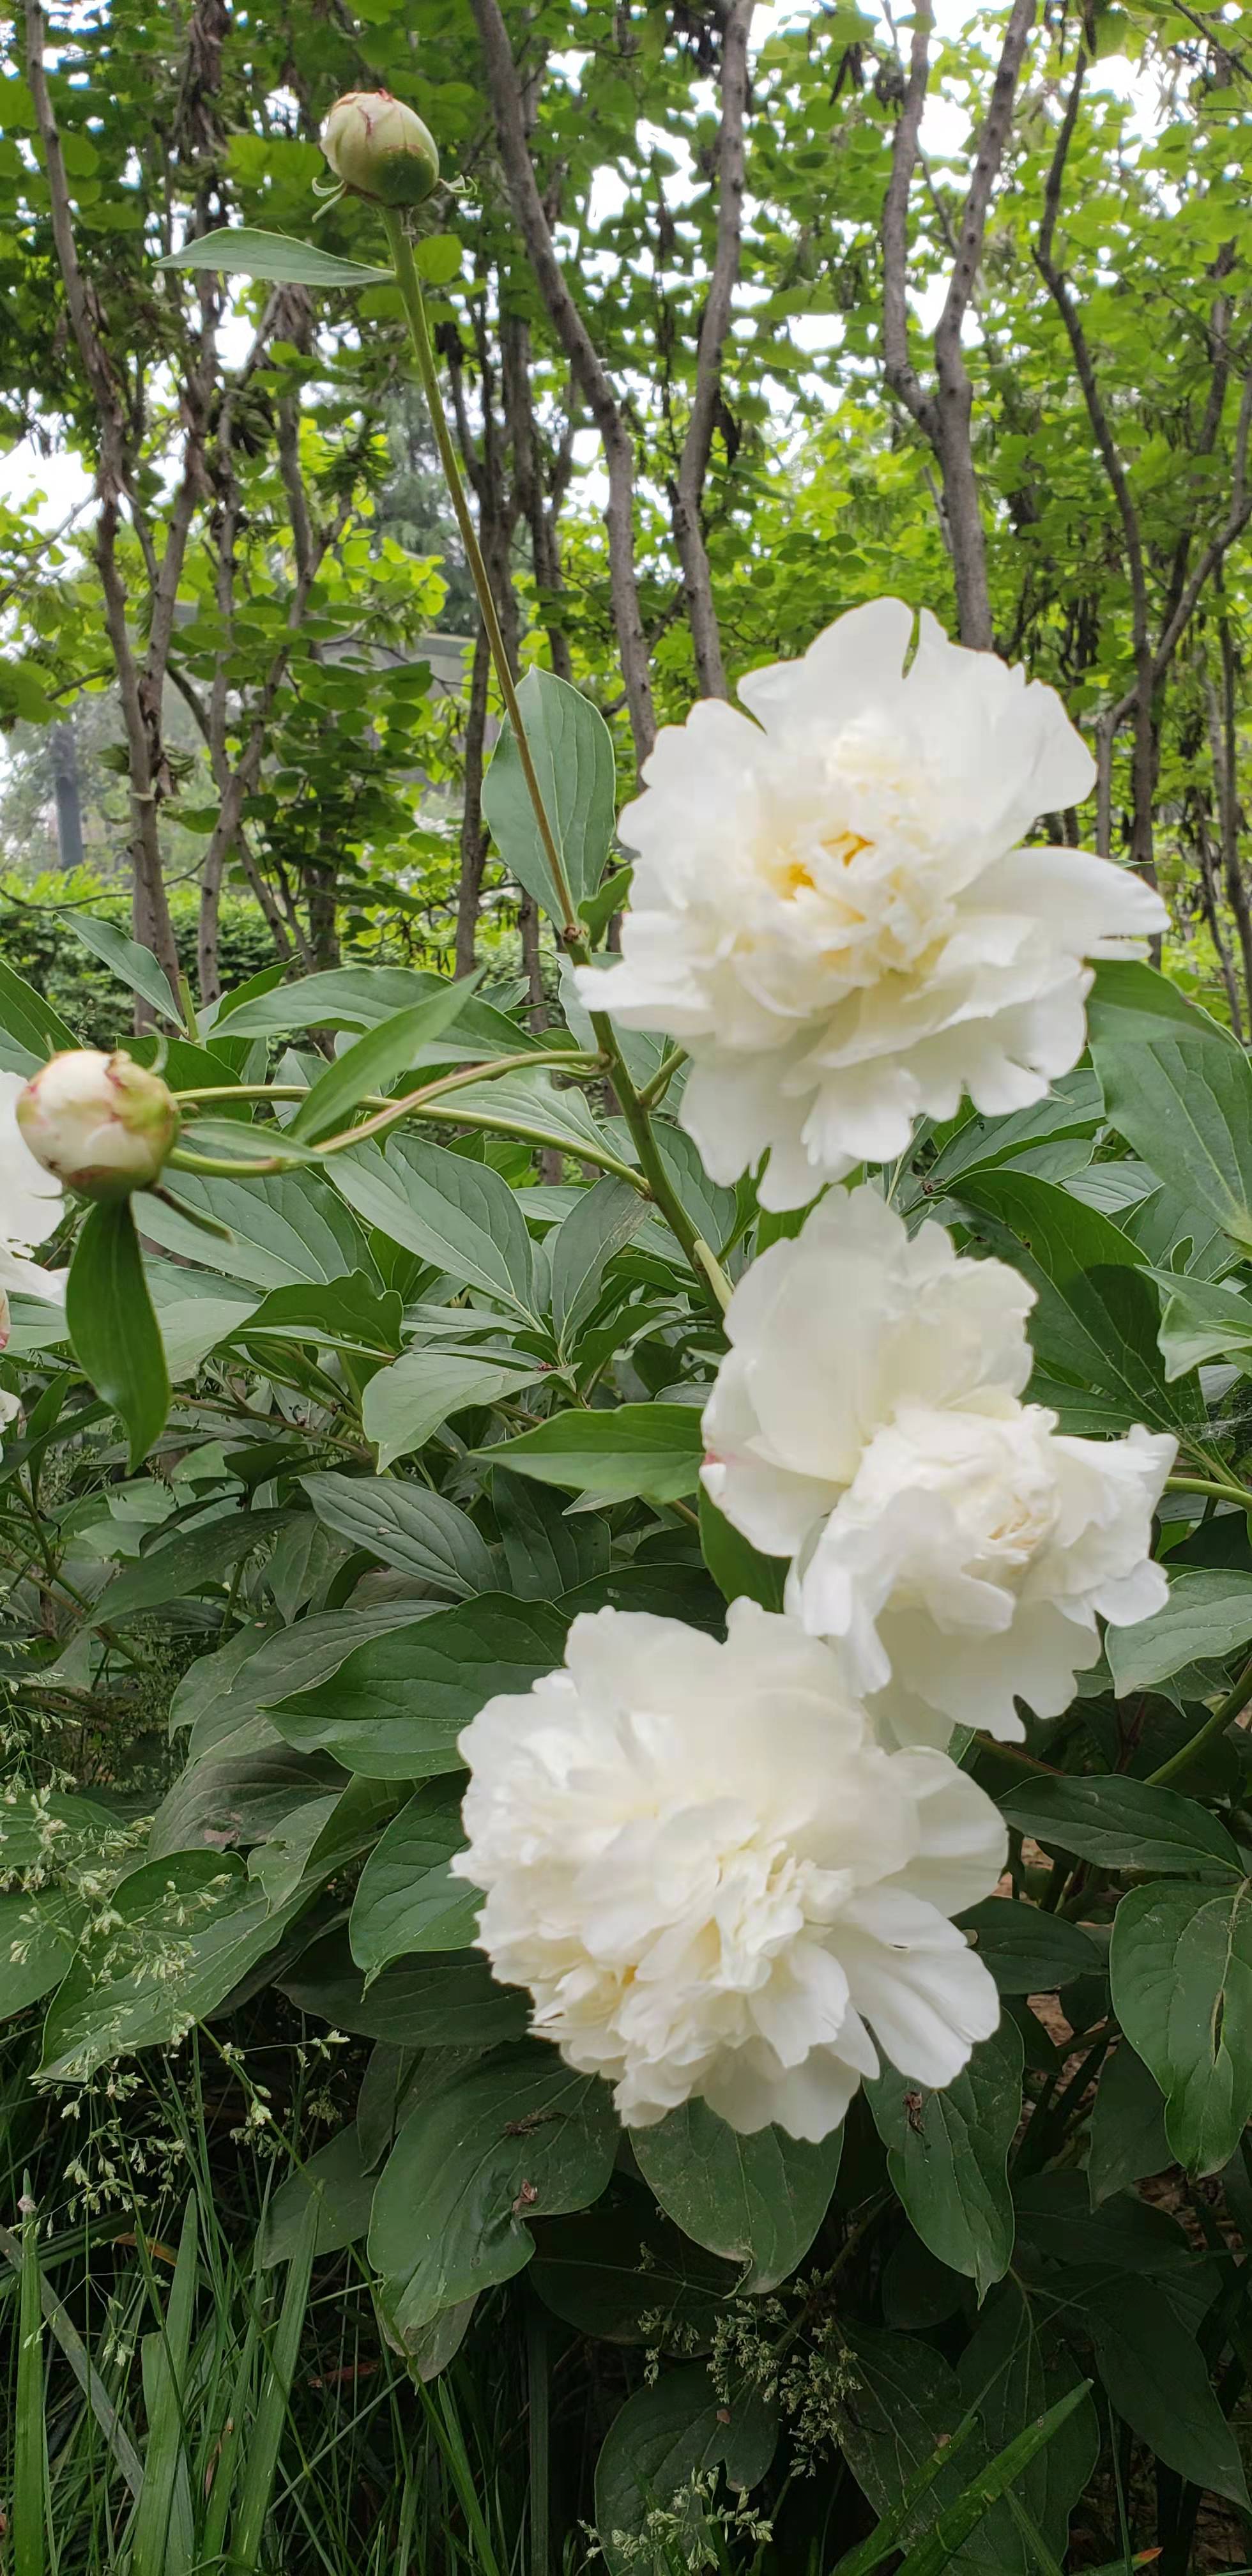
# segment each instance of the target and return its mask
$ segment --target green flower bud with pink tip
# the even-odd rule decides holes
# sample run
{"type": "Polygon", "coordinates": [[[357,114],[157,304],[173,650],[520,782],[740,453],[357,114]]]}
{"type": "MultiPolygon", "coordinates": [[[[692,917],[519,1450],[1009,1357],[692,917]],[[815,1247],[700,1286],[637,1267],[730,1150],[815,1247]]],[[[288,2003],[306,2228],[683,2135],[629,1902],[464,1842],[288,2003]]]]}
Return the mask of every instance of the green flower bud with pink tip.
{"type": "Polygon", "coordinates": [[[80,1194],[98,1202],[116,1202],[156,1181],[176,1141],[180,1124],[178,1110],[165,1082],[121,1051],[75,1050],[57,1054],[26,1085],[16,1104],[17,1124],[26,1147],[43,1169],[80,1194]]]}
{"type": "Polygon", "coordinates": [[[364,198],[394,208],[415,206],[427,199],[440,177],[436,143],[419,115],[386,91],[371,92],[355,91],[342,96],[332,105],[322,132],[322,147],[331,169],[347,189],[364,198]]]}

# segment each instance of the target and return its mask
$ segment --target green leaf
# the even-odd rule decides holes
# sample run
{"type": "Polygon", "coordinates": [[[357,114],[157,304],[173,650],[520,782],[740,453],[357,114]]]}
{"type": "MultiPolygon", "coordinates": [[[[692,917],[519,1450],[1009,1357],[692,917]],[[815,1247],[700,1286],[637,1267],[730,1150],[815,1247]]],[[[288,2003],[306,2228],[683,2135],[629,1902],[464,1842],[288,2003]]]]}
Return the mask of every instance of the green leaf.
{"type": "Polygon", "coordinates": [[[533,1264],[529,1234],[517,1196],[491,1167],[409,1136],[392,1138],[386,1155],[373,1142],[334,1157],[334,1182],[357,1214],[437,1269],[451,1273],[460,1285],[479,1288],[529,1320],[534,1314],[533,1264]]]}
{"type": "Polygon", "coordinates": [[[494,2283],[510,2279],[530,2261],[535,2245],[524,2217],[547,2217],[586,2206],[608,2186],[619,2137],[608,2093],[601,2083],[568,2069],[552,2050],[529,2042],[453,2079],[406,2120],[377,2185],[369,2236],[369,2260],[385,2280],[387,2304],[401,2330],[407,2332],[494,2283]]]}
{"type": "Polygon", "coordinates": [[[115,2057],[169,2042],[215,2009],[250,1967],[277,1943],[289,1915],[271,1910],[235,1855],[201,1850],[181,1853],[148,1863],[121,1881],[111,1894],[105,1928],[89,1932],[54,1999],[45,2026],[41,2076],[52,2082],[82,2083],[115,2057]]]}
{"type": "Polygon", "coordinates": [[[964,2071],[942,2091],[925,2088],[887,2066],[864,2090],[878,2131],[888,2149],[888,2171],[915,2232],[942,2263],[975,2280],[980,2301],[1008,2269],[1014,2242],[1013,2204],[1007,2178],[1007,2156],[1021,2115],[1023,2044],[1015,2024],[1006,2016],[993,2036],[976,2046],[964,2071]]]}
{"type": "Polygon", "coordinates": [[[1195,1396],[1188,1380],[1176,1395],[1166,1386],[1157,1338],[1159,1315],[1156,1290],[1143,1256],[1116,1224],[1056,1186],[1013,1171],[981,1172],[961,1182],[960,1197],[1006,1230],[1013,1241],[992,1245],[1012,1260],[1036,1288],[1038,1301],[1030,1320],[1031,1340],[1043,1369],[1111,1399],[1123,1424],[1140,1422],[1175,1431],[1195,1424],[1195,1396]]]}
{"type": "MultiPolygon", "coordinates": [[[[320,972],[276,986],[256,978],[223,1001],[213,1040],[278,1036],[311,1028],[371,1030],[396,1013],[447,991],[446,979],[431,972],[398,967],[355,966],[320,972]]],[[[430,1052],[431,1063],[471,1062],[542,1047],[543,1041],[475,995],[459,1014],[455,1034],[440,1040],[430,1052]]]]}
{"type": "Polygon", "coordinates": [[[268,1291],[302,1283],[320,1285],[361,1272],[375,1285],[378,1277],[363,1233],[345,1203],[320,1170],[302,1170],[250,1178],[206,1177],[179,1171],[176,1176],[178,1197],[193,1212],[190,1216],[148,1193],[143,1203],[144,1236],[192,1263],[268,1291]],[[226,1237],[207,1231],[194,1221],[197,1212],[228,1228],[226,1237]]]}
{"type": "Polygon", "coordinates": [[[305,1757],[281,1745],[239,1759],[193,1763],[180,1774],[158,1807],[147,1839],[146,1858],[157,1860],[191,1848],[244,1848],[261,1842],[299,1815],[303,1808],[333,1806],[345,1776],[322,1757],[305,1757]]]}
{"type": "Polygon", "coordinates": [[[285,235],[246,227],[225,227],[202,235],[155,263],[158,268],[206,270],[219,274],[241,274],[258,279],[316,287],[353,289],[393,281],[392,269],[374,267],[332,256],[314,245],[285,235]]]}
{"type": "Polygon", "coordinates": [[[580,1332],[596,1306],[608,1265],[632,1238],[648,1214],[648,1204],[629,1184],[606,1178],[582,1195],[549,1242],[552,1318],[562,1358],[572,1352],[580,1332]]]}
{"type": "Polygon", "coordinates": [[[285,1134],[290,1138],[311,1145],[333,1133],[367,1094],[382,1091],[399,1075],[413,1066],[422,1047],[432,1044],[461,1013],[482,973],[448,983],[428,997],[389,1016],[343,1051],[311,1087],[285,1134]]]}
{"type": "Polygon", "coordinates": [[[66,1320],[76,1359],[96,1391],[117,1412],[128,1437],[130,1473],[134,1473],[163,1430],[172,1398],[162,1339],[147,1287],[130,1199],[115,1204],[91,1206],[75,1247],[66,1288],[66,1320]]]}
{"type": "Polygon", "coordinates": [[[132,939],[114,924],[67,908],[60,918],[80,943],[103,961],[126,988],[140,996],[177,1029],[183,1026],[183,1012],[165,974],[152,953],[132,939]]]}
{"type": "Polygon", "coordinates": [[[491,1480],[492,1499],[511,1590],[516,1597],[551,1602],[608,1573],[610,1552],[609,1526],[600,1515],[585,1513],[570,1515],[551,1489],[524,1479],[511,1477],[496,1469],[491,1480]]]}
{"type": "Polygon", "coordinates": [[[79,1039],[42,995],[0,958],[0,1069],[29,1075],[53,1054],[78,1048],[79,1039]]]}
{"type": "Polygon", "coordinates": [[[540,1368],[464,1350],[434,1347],[410,1349],[387,1369],[378,1371],[364,1392],[361,1420],[367,1437],[376,1445],[380,1470],[388,1469],[396,1459],[419,1451],[450,1416],[470,1406],[491,1406],[534,1385],[542,1374],[540,1368]]]}
{"type": "Polygon", "coordinates": [[[1104,1973],[1105,1954],[1078,1925],[1021,1900],[992,1896],[962,1914],[960,1926],[991,1972],[1002,1995],[1025,1995],[1056,1991],[1080,1977],[1104,1973]]]}
{"type": "Polygon", "coordinates": [[[71,1964],[86,1908],[57,1890],[0,1894],[0,2021],[8,2019],[59,1986],[71,1964]]]}
{"type": "MultiPolygon", "coordinates": [[[[467,1085],[448,1098],[448,1117],[453,1123],[553,1145],[573,1155],[595,1157],[615,1151],[615,1139],[596,1119],[583,1092],[570,1083],[559,1087],[546,1069],[537,1067],[467,1085]]],[[[638,1189],[631,1189],[642,1219],[649,1213],[648,1204],[638,1189]]]]}
{"type": "Polygon", "coordinates": [[[728,1602],[747,1596],[774,1613],[782,1610],[787,1568],[785,1560],[764,1556],[727,1520],[701,1485],[699,1495],[700,1544],[708,1571],[728,1602]]]}
{"type": "Polygon", "coordinates": [[[618,1500],[637,1498],[666,1504],[695,1492],[703,1449],[699,1407],[655,1401],[601,1410],[565,1410],[506,1444],[477,1453],[489,1461],[569,1491],[618,1500]]]}
{"type": "Polygon", "coordinates": [[[449,1862],[466,1844],[460,1813],[462,1785],[460,1780],[432,1780],[392,1819],[365,1864],[352,1906],[349,1929],[352,1956],[369,1980],[399,1956],[466,1949],[474,1942],[482,1892],[450,1874],[449,1862]]]}
{"type": "Polygon", "coordinates": [[[1252,1373],[1252,1299],[1223,1284],[1158,1270],[1153,1273],[1162,1295],[1162,1320],[1158,1339],[1169,1383],[1208,1362],[1230,1362],[1246,1375],[1252,1373]]]}
{"type": "Polygon", "coordinates": [[[375,2186],[374,2177],[364,2169],[355,2123],[342,2130],[278,2187],[269,2203],[257,2238],[257,2260],[266,2269],[286,2262],[297,2252],[311,2201],[317,2205],[315,2251],[318,2258],[340,2251],[361,2240],[367,2233],[375,2186]]]}
{"type": "MultiPolygon", "coordinates": [[[[576,914],[585,896],[595,892],[608,857],[615,825],[615,766],[611,733],[596,707],[570,684],[537,667],[527,672],[516,693],[531,757],[576,914]]],[[[511,727],[505,723],[483,783],[482,811],[506,868],[560,927],[564,927],[564,905],[559,901],[511,727]]]]}
{"type": "Polygon", "coordinates": [[[791,2275],[812,2243],[830,2202],[838,2172],[843,2134],[839,2129],[818,2144],[794,2140],[774,2125],[747,2136],[733,2130],[701,2100],[693,2099],[655,2126],[632,2133],[637,2165],[664,2210],[693,2241],[742,2268],[742,2290],[752,2295],[772,2289],[791,2275]]]}
{"type": "Polygon", "coordinates": [[[210,1522],[167,1538],[120,1572],[106,1588],[96,1605],[95,1618],[114,1622],[221,1581],[222,1576],[290,1523],[292,1515],[286,1509],[260,1510],[228,1511],[210,1522]]]}
{"type": "Polygon", "coordinates": [[[420,276],[428,283],[445,287],[462,274],[463,246],[458,236],[450,233],[425,235],[414,243],[414,260],[420,276]]]}
{"type": "MultiPolygon", "coordinates": [[[[1041,2323],[1051,2324],[1051,2301],[1039,2300],[1039,2324],[1029,2295],[1012,2275],[989,2298],[957,2366],[960,2388],[967,2405],[977,2406],[988,2447],[995,2453],[1083,2382],[1071,2356],[1056,2338],[1044,2341],[1041,2323]]],[[[1015,2494],[1059,2559],[1067,2555],[1070,2513],[1088,2484],[1100,2451],[1100,2423],[1088,2397],[1018,2475],[1015,2494]]],[[[969,2556],[992,2566],[996,2576],[1033,2576],[1037,2566],[1010,2511],[994,2511],[977,2534],[969,2556]]]]}
{"type": "Polygon", "coordinates": [[[235,1338],[268,1337],[316,1342],[341,1349],[385,1353],[399,1351],[403,1314],[402,1298],[392,1289],[380,1294],[364,1273],[355,1272],[344,1278],[274,1289],[249,1311],[243,1327],[236,1327],[235,1338]]]}
{"type": "Polygon", "coordinates": [[[456,1738],[491,1696],[522,1693],[562,1663],[566,1622],[546,1605],[489,1594],[373,1640],[349,1654],[332,1679],[278,1700],[271,1713],[283,1737],[303,1750],[325,1749],[348,1768],[378,1779],[426,1779],[461,1769],[456,1738]]]}
{"type": "Polygon", "coordinates": [[[1175,2158],[1190,2172],[1207,2177],[1227,2164],[1252,2113],[1252,1886],[1243,1881],[1232,1888],[1156,1883],[1131,1891],[1116,1909],[1110,1962],[1114,2008],[1128,2039],[1150,2068],[1166,2098],[1166,2132],[1175,2158]]]}
{"type": "Polygon", "coordinates": [[[1206,1211],[1241,1245],[1252,1247],[1252,1069],[1243,1048],[1205,1012],[1190,1004],[1166,978],[1140,963],[1102,964],[1088,1007],[1090,1045],[1111,1122],[1164,1183],[1176,1190],[1187,1206],[1206,1211]]]}
{"type": "Polygon", "coordinates": [[[637,2345],[688,2357],[710,2347],[720,2314],[739,2291],[739,2269],[704,2252],[665,2218],[648,2192],[621,2174],[615,2176],[608,2195],[591,2210],[535,2225],[536,2254],[530,2276],[531,2286],[553,2313],[579,2332],[611,2343],[637,2345]]]}
{"type": "Polygon", "coordinates": [[[898,2576],[941,2576],[999,2498],[1005,2494],[1086,2400],[1088,2383],[1081,2381],[1034,2422],[1017,2434],[938,2517],[934,2528],[902,2561],[898,2576]]]}
{"type": "Polygon", "coordinates": [[[1164,2126],[1164,2099],[1158,2083],[1133,2046],[1123,2042],[1103,2064],[1090,2122],[1087,2167],[1088,2186],[1093,2209],[1136,2181],[1163,2173],[1173,2161],[1164,2126]]]}
{"type": "Polygon", "coordinates": [[[409,2048],[486,2050],[521,2038],[527,2026],[529,1997],[494,1980],[487,1960],[478,1953],[413,1958],[391,1964],[368,1983],[351,1960],[346,1944],[337,1933],[312,1945],[277,1981],[280,1989],[299,2009],[351,2034],[409,2048]]]}
{"type": "Polygon", "coordinates": [[[190,1759],[197,1762],[209,1754],[257,1750],[282,1740],[262,1711],[280,1696],[331,1676],[355,1648],[372,1637],[412,1625],[422,1614],[419,1604],[387,1602],[307,1615],[293,1626],[274,1632],[259,1626],[241,1629],[225,1647],[193,1664],[176,1689],[170,1711],[170,1732],[191,1727],[190,1759]]]}
{"type": "Polygon", "coordinates": [[[305,1474],[300,1480],[321,1522],[357,1549],[367,1550],[393,1569],[427,1582],[454,1600],[489,1591],[496,1581],[490,1552],[473,1522],[458,1506],[424,1486],[387,1477],[358,1477],[326,1472],[305,1474]]]}
{"type": "Polygon", "coordinates": [[[1252,1573],[1235,1569],[1180,1571],[1171,1578],[1169,1599],[1160,1611],[1130,1627],[1107,1629],[1105,1648],[1117,1696],[1149,1690],[1199,1661],[1222,1661],[1252,1640],[1252,1573]]]}
{"type": "Polygon", "coordinates": [[[1239,1850],[1224,1826],[1195,1801],[1169,1789],[1117,1774],[1104,1776],[1040,1778],[999,1798],[1000,1811],[1009,1825],[1031,1835],[1050,1848],[1054,1846],[1108,1869],[1190,1874],[1216,1865],[1239,1874],[1243,1868],[1239,1850]]]}
{"type": "Polygon", "coordinates": [[[1197,2486],[1224,2497],[1246,2511],[1249,2501],[1235,2434],[1221,2412],[1203,2352],[1150,2282],[1126,2273],[1113,2283],[1094,2288],[1083,2301],[1084,2318],[1092,2334],[1100,2376],[1113,2408],[1161,2461],[1197,2486]]]}
{"type": "Polygon", "coordinates": [[[728,2404],[701,2364],[668,2373],[628,2398],[615,2417],[597,2460],[595,2483],[596,2530],[608,2576],[672,2576],[673,2569],[719,2563],[705,2556],[704,2515],[694,2483],[702,2472],[720,2467],[733,2488],[749,2488],[759,2483],[770,2466],[777,2440],[777,2407],[754,2388],[732,2393],[728,2404]],[[667,2519],[676,2503],[681,2517],[680,2530],[649,2545],[646,2526],[655,2510],[667,2519]]]}

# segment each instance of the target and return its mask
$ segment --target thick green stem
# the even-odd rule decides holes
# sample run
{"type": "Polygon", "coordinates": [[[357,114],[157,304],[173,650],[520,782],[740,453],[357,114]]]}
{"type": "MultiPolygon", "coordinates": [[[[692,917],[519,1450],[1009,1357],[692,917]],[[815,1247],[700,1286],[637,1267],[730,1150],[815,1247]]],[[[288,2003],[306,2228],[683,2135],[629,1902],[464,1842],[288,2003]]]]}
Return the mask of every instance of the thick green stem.
{"type": "Polygon", "coordinates": [[[1148,1776],[1148,1785],[1164,1785],[1174,1780],[1187,1771],[1211,1741],[1225,1732],[1252,1699],[1252,1660],[1244,1667],[1232,1688],[1206,1722],[1186,1744],[1148,1776]]]}
{"type": "Polygon", "coordinates": [[[1252,1512],[1252,1491],[1228,1480],[1178,1475],[1167,1478],[1166,1491],[1198,1494],[1231,1501],[1246,1511],[1252,1512]]]}

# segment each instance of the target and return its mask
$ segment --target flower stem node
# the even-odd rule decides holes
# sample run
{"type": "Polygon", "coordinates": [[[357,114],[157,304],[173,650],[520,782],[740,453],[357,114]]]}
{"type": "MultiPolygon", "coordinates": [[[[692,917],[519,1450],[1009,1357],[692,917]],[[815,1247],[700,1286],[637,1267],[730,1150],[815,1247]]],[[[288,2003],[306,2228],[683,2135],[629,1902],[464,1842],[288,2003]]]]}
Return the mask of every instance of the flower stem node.
{"type": "Polygon", "coordinates": [[[41,1167],[84,1196],[97,1202],[115,1202],[155,1183],[178,1137],[180,1121],[177,1107],[164,1081],[121,1051],[75,1050],[58,1054],[27,1082],[16,1104],[16,1120],[25,1144],[41,1167]]]}
{"type": "Polygon", "coordinates": [[[386,91],[368,92],[345,93],[332,106],[323,128],[322,147],[332,171],[347,189],[363,198],[395,209],[422,204],[439,181],[439,154],[429,129],[414,111],[386,91]]]}

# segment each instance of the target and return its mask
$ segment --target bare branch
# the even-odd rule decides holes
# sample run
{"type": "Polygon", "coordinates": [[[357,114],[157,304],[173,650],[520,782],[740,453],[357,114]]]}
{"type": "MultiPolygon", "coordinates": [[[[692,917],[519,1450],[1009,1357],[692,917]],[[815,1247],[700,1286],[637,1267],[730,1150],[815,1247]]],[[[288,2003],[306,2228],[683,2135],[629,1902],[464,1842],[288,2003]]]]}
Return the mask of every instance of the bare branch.
{"type": "Polygon", "coordinates": [[[718,141],[718,204],[715,258],[697,342],[696,385],[672,500],[674,532],[683,573],[699,683],[707,695],[728,696],[701,513],[703,495],[722,384],[722,360],[740,268],[745,167],[744,128],[749,83],[748,44],[754,0],[731,0],[723,28],[721,56],[721,118],[718,141]]]}

